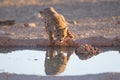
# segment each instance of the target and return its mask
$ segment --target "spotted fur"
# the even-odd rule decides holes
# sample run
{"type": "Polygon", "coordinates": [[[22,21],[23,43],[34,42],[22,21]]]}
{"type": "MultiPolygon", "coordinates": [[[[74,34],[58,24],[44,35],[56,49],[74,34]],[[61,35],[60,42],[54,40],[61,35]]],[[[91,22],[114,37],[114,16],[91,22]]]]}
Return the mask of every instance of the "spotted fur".
{"type": "Polygon", "coordinates": [[[50,7],[51,8],[46,8],[42,11],[40,11],[40,13],[43,17],[45,21],[45,27],[46,31],[49,36],[50,44],[53,45],[55,44],[55,41],[62,42],[63,42],[66,37],[73,38],[73,37],[72,33],[68,30],[67,23],[67,22],[63,16],[64,15],[62,15],[57,12],[56,11],[54,8],[50,7]]]}

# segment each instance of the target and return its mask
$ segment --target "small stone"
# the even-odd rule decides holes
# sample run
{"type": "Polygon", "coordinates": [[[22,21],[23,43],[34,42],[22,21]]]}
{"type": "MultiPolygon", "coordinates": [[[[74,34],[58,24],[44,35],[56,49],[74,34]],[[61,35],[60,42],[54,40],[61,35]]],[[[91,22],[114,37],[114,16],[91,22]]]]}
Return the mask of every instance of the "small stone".
{"type": "Polygon", "coordinates": [[[34,59],[36,61],[39,59],[34,59]]]}
{"type": "Polygon", "coordinates": [[[36,24],[34,23],[28,23],[24,24],[25,27],[29,27],[34,28],[36,27],[36,24]]]}
{"type": "Polygon", "coordinates": [[[70,21],[71,24],[75,24],[76,26],[77,22],[75,21],[70,21]]]}
{"type": "Polygon", "coordinates": [[[85,33],[86,36],[89,36],[89,33],[85,33]]]}
{"type": "Polygon", "coordinates": [[[84,38],[84,35],[80,35],[81,38],[84,38]]]}
{"type": "Polygon", "coordinates": [[[41,18],[41,15],[39,14],[36,15],[37,18],[41,18]]]}
{"type": "Polygon", "coordinates": [[[75,21],[73,21],[73,24],[77,24],[77,22],[75,21]]]}
{"type": "Polygon", "coordinates": [[[96,33],[96,31],[91,31],[94,33],[96,33]]]}

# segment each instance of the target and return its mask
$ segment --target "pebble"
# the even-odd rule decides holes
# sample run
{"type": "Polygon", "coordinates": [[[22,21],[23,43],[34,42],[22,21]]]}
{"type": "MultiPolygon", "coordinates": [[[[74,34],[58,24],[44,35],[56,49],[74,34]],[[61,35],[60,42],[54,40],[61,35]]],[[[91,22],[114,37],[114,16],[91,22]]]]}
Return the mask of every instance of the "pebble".
{"type": "Polygon", "coordinates": [[[24,24],[25,27],[29,27],[34,28],[36,27],[36,24],[34,23],[28,23],[24,24]]]}
{"type": "Polygon", "coordinates": [[[39,14],[36,15],[37,18],[41,18],[41,15],[39,14]]]}
{"type": "Polygon", "coordinates": [[[86,36],[89,36],[89,33],[85,33],[86,36]]]}
{"type": "Polygon", "coordinates": [[[77,22],[75,21],[70,21],[71,24],[75,24],[76,26],[77,22]]]}
{"type": "Polygon", "coordinates": [[[84,38],[84,35],[80,35],[81,38],[84,38]]]}

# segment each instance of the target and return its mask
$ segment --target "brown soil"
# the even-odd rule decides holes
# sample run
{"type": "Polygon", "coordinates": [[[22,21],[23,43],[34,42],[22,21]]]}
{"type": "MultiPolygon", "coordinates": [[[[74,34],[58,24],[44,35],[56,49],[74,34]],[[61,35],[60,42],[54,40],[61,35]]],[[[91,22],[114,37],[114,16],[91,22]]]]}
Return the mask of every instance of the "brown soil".
{"type": "Polygon", "coordinates": [[[77,76],[46,76],[48,77],[44,76],[41,76],[37,75],[39,76],[31,75],[21,75],[13,74],[5,73],[1,73],[0,76],[0,80],[120,80],[120,73],[107,73],[95,74],[91,75],[77,76]]]}
{"type": "Polygon", "coordinates": [[[38,11],[42,10],[46,7],[50,7],[51,6],[55,8],[59,13],[63,14],[69,23],[70,30],[76,34],[78,36],[76,42],[80,40],[80,39],[84,39],[92,37],[97,37],[102,36],[103,38],[112,39],[120,36],[120,9],[119,4],[120,6],[120,1],[118,0],[95,0],[73,0],[75,1],[70,0],[62,1],[54,0],[50,1],[46,0],[37,0],[31,1],[33,0],[27,1],[29,0],[15,2],[17,1],[16,0],[8,1],[0,0],[0,20],[15,20],[16,22],[16,24],[14,26],[0,25],[0,37],[8,37],[12,39],[40,39],[44,39],[46,40],[48,36],[46,34],[43,19],[38,17],[36,14],[38,14],[38,11]],[[23,25],[27,23],[35,23],[36,27],[25,26],[23,25]]]}

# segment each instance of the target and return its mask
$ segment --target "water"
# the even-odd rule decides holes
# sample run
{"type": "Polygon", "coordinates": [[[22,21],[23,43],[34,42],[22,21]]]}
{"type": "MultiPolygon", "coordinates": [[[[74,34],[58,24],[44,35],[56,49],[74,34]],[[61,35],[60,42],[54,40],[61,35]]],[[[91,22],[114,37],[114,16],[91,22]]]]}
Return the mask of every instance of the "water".
{"type": "Polygon", "coordinates": [[[120,55],[119,51],[115,50],[107,50],[104,52],[97,55],[93,55],[91,58],[84,60],[83,59],[83,58],[77,56],[74,52],[75,49],[73,48],[44,48],[46,49],[29,50],[31,49],[17,50],[6,50],[6,49],[1,51],[0,54],[0,73],[4,72],[20,74],[33,75],[61,75],[59,76],[68,75],[77,75],[94,74],[108,72],[120,72],[120,62],[119,64],[120,59],[120,55]],[[3,52],[4,50],[4,54],[3,52]]]}

